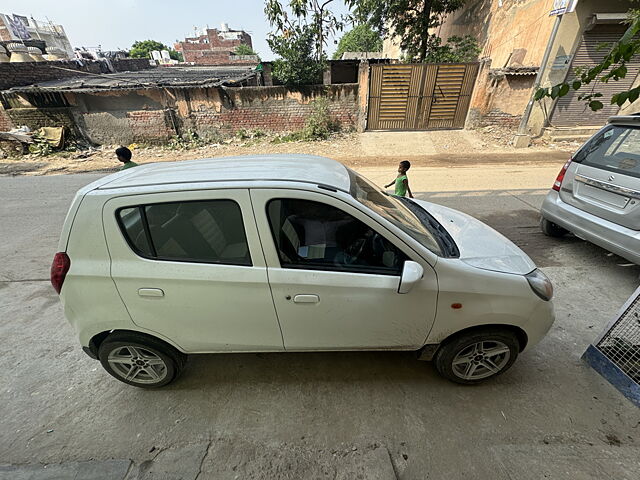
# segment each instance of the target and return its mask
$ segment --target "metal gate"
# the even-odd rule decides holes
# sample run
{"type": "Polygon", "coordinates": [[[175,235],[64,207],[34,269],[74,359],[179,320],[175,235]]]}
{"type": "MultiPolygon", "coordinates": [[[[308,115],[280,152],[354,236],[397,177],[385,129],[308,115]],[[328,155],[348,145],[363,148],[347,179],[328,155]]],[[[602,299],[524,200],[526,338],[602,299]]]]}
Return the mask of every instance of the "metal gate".
{"type": "MultiPolygon", "coordinates": [[[[595,91],[603,93],[602,101],[604,108],[596,112],[592,111],[585,101],[579,99],[580,95],[589,92],[590,88],[586,87],[577,91],[571,89],[567,95],[558,99],[551,120],[552,126],[596,126],[604,124],[609,117],[618,113],[619,108],[616,104],[611,105],[609,101],[614,93],[632,88],[635,80],[640,70],[640,59],[635,56],[627,64],[628,72],[625,78],[618,81],[611,81],[607,83],[598,82],[595,87],[595,91]]],[[[584,33],[580,44],[573,59],[567,80],[570,84],[575,78],[575,68],[590,68],[600,63],[611,49],[605,46],[617,42],[625,32],[627,25],[599,25],[592,30],[584,33]]]]}
{"type": "Polygon", "coordinates": [[[476,62],[464,64],[380,64],[371,66],[370,75],[369,102],[367,130],[422,130],[463,128],[468,110],[479,66],[476,62]]]}

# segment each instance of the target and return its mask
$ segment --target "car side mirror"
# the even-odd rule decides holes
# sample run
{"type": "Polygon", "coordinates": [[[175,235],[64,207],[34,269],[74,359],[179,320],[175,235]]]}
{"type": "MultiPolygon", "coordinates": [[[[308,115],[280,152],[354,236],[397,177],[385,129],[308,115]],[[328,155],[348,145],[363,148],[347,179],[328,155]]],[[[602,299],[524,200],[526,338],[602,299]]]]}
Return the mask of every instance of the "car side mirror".
{"type": "Polygon", "coordinates": [[[416,283],[421,280],[424,274],[424,270],[422,266],[418,263],[413,261],[405,261],[402,272],[399,286],[398,291],[399,294],[404,294],[409,293],[416,283]]]}

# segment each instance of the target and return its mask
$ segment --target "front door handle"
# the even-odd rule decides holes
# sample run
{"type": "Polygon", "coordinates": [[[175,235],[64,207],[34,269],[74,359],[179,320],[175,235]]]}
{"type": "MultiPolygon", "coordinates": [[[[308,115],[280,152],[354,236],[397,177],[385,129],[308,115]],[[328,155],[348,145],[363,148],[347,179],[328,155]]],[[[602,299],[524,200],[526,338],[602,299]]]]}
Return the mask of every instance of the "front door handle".
{"type": "Polygon", "coordinates": [[[320,300],[318,295],[295,295],[293,301],[294,299],[294,303],[319,303],[320,300]]]}
{"type": "Polygon", "coordinates": [[[140,296],[155,297],[163,297],[165,292],[161,289],[155,288],[140,288],[138,291],[138,295],[140,296]]]}

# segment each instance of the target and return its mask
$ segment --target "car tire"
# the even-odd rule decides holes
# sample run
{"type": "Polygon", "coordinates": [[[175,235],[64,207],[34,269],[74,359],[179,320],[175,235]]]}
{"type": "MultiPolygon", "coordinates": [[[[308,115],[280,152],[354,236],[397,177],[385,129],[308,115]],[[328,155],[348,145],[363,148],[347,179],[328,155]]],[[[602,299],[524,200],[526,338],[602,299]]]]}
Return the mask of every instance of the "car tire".
{"type": "Polygon", "coordinates": [[[108,336],[101,344],[98,350],[98,357],[104,369],[115,378],[127,384],[142,388],[155,388],[164,386],[175,380],[181,372],[186,362],[186,355],[158,339],[147,335],[125,332],[115,332],[108,336]]]}
{"type": "Polygon", "coordinates": [[[440,375],[453,382],[470,385],[480,383],[503,373],[513,365],[520,351],[520,346],[516,335],[508,330],[497,329],[478,330],[456,336],[440,347],[436,353],[434,360],[436,368],[440,375]]]}
{"type": "Polygon", "coordinates": [[[553,237],[561,237],[567,234],[569,231],[561,227],[547,219],[543,217],[541,219],[540,226],[541,230],[545,235],[553,237]]]}

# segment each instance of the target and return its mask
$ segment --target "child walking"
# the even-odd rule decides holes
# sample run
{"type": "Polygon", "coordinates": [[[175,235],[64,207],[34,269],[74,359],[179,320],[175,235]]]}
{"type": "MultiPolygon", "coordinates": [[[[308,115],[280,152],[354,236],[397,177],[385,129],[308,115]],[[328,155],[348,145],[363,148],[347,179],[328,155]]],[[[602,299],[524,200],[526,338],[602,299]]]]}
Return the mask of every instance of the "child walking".
{"type": "Polygon", "coordinates": [[[384,186],[387,188],[395,184],[395,195],[399,196],[404,197],[408,194],[409,198],[414,198],[410,189],[408,181],[407,172],[410,169],[411,165],[409,161],[400,161],[398,168],[398,174],[395,180],[384,186]]]}

